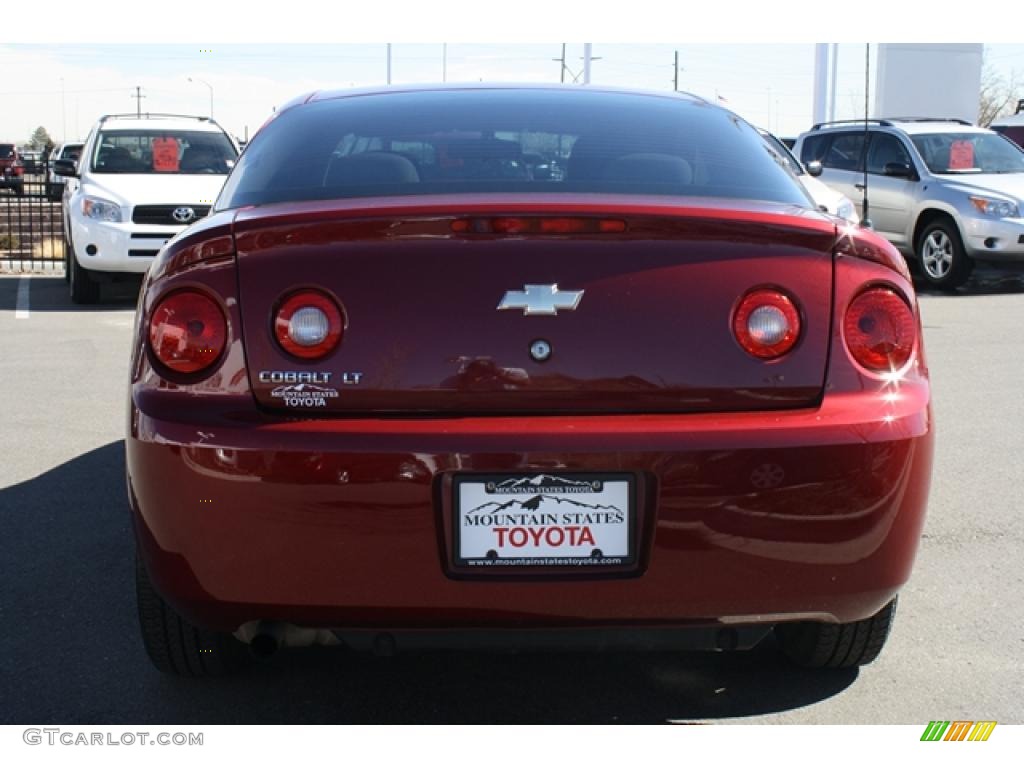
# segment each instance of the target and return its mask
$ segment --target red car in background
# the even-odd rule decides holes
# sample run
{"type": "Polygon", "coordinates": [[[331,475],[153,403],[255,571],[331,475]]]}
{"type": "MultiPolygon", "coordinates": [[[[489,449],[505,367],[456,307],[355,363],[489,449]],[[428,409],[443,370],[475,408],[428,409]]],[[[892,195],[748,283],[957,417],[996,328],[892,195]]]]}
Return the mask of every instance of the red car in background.
{"type": "Polygon", "coordinates": [[[280,109],[246,148],[210,215],[167,243],[145,278],[136,320],[127,438],[128,487],[136,532],[139,614],[145,646],[158,669],[185,675],[221,674],[282,646],[324,643],[386,651],[422,646],[751,648],[773,630],[783,651],[803,666],[844,667],[870,663],[887,639],[899,590],[910,574],[925,514],[932,462],[930,391],[916,299],[903,259],[883,238],[817,212],[801,186],[750,125],[729,111],[691,96],[576,87],[445,87],[312,93],[280,109]],[[534,174],[539,164],[565,169],[561,174],[534,174]]]}
{"type": "Polygon", "coordinates": [[[13,143],[0,143],[0,189],[11,189],[17,197],[24,196],[24,176],[25,170],[16,147],[13,143]]]}

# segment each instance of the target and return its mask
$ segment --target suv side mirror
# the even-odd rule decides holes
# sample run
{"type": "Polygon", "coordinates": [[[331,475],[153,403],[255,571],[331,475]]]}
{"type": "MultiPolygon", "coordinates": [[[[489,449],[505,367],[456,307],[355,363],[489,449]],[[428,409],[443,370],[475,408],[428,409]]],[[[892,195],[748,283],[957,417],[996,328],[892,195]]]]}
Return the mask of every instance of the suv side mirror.
{"type": "Polygon", "coordinates": [[[58,159],[53,162],[53,170],[56,175],[64,177],[78,177],[78,172],[74,161],[63,159],[58,159]]]}
{"type": "Polygon", "coordinates": [[[805,167],[808,174],[813,177],[817,177],[821,176],[823,169],[822,162],[815,160],[807,163],[805,167]]]}
{"type": "Polygon", "coordinates": [[[916,175],[912,167],[907,163],[895,162],[885,163],[884,170],[884,175],[888,177],[895,177],[900,178],[913,179],[916,175]]]}

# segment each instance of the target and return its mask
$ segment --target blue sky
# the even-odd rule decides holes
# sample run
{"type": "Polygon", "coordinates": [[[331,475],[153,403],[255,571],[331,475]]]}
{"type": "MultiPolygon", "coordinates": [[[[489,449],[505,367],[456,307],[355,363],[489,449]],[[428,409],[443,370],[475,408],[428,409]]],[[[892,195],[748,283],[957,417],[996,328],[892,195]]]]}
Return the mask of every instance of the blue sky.
{"type": "MultiPolygon", "coordinates": [[[[385,43],[213,44],[56,44],[0,45],[0,69],[4,74],[0,90],[0,139],[23,142],[37,125],[44,125],[54,137],[81,138],[100,113],[135,111],[134,87],[142,86],[143,110],[207,114],[211,92],[201,79],[213,87],[214,116],[236,135],[254,132],[277,105],[306,90],[378,84],[386,79],[385,43]]],[[[785,135],[796,135],[811,123],[813,63],[813,43],[752,44],[652,43],[631,44],[594,42],[593,82],[651,89],[672,89],[674,51],[680,54],[679,88],[713,100],[720,94],[728,106],[751,121],[785,135]]],[[[502,43],[448,43],[447,78],[453,82],[488,80],[558,82],[560,43],[522,44],[502,43]]],[[[442,44],[394,43],[392,51],[393,83],[436,82],[442,80],[442,44]]],[[[840,44],[836,109],[838,118],[859,116],[863,100],[864,44],[840,44]]],[[[1024,74],[1024,44],[986,45],[986,60],[1007,79],[1017,71],[1024,74]]],[[[574,72],[581,70],[582,43],[567,46],[567,63],[574,72]]]]}

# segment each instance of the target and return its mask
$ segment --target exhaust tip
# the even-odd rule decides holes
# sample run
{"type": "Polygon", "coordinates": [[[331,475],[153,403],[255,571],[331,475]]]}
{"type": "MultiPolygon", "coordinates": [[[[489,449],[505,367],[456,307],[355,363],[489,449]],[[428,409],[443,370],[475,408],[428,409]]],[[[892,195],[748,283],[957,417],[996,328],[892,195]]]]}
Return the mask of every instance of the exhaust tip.
{"type": "Polygon", "coordinates": [[[273,634],[265,633],[260,633],[253,637],[250,643],[250,650],[254,657],[258,659],[267,659],[274,655],[278,650],[280,645],[278,639],[273,634]]]}

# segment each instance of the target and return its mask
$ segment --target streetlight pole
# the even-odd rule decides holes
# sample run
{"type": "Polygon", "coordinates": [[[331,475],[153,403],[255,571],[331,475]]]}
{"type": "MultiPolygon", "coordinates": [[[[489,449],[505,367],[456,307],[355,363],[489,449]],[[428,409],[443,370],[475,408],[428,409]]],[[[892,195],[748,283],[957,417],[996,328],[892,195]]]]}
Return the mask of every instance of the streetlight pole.
{"type": "Polygon", "coordinates": [[[65,82],[63,77],[60,78],[61,86],[61,94],[62,116],[62,132],[61,137],[63,142],[67,140],[66,131],[66,110],[65,87],[65,82]]]}
{"type": "Polygon", "coordinates": [[[204,85],[209,89],[210,97],[210,115],[211,121],[213,118],[213,106],[214,102],[213,91],[213,87],[207,82],[199,78],[188,77],[188,82],[196,82],[200,83],[204,85]]]}

